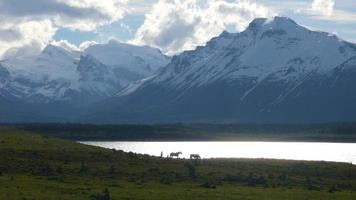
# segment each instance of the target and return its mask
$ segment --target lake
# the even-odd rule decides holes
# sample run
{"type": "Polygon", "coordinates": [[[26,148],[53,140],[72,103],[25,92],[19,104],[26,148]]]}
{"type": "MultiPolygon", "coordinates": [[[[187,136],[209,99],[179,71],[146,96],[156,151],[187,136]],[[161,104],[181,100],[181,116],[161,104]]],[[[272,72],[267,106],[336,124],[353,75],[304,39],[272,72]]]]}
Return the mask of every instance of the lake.
{"type": "Polygon", "coordinates": [[[189,158],[190,154],[198,154],[203,158],[265,158],[278,159],[301,160],[335,161],[338,162],[349,162],[356,163],[356,143],[330,143],[308,142],[121,142],[97,142],[82,142],[80,143],[91,145],[120,150],[127,152],[133,152],[143,154],[147,154],[159,157],[162,151],[165,157],[171,152],[176,152],[180,151],[184,154],[180,157],[189,158]]]}

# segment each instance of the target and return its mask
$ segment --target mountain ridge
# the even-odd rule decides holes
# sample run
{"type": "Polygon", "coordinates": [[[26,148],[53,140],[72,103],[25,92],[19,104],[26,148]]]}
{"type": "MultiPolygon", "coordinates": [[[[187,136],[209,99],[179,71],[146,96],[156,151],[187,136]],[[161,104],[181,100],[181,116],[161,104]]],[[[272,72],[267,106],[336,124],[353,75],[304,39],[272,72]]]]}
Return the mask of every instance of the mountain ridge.
{"type": "MultiPolygon", "coordinates": [[[[40,54],[35,56],[11,58],[0,62],[0,94],[2,105],[7,105],[3,112],[0,110],[0,114],[4,116],[0,121],[4,121],[31,122],[36,121],[40,122],[45,121],[71,121],[75,120],[77,115],[87,109],[91,104],[105,99],[113,95],[130,83],[145,77],[149,76],[171,59],[156,49],[130,45],[123,45],[118,42],[111,41],[107,44],[100,44],[100,50],[104,50],[111,45],[110,51],[115,51],[118,55],[122,51],[126,52],[124,59],[117,57],[113,57],[112,60],[120,64],[120,68],[113,66],[106,65],[99,60],[100,56],[84,51],[82,52],[50,44],[46,46],[40,54]],[[155,64],[150,70],[143,73],[139,71],[142,66],[146,67],[155,64]],[[131,62],[126,64],[125,59],[131,60],[131,62]],[[12,108],[13,114],[8,114],[12,108]],[[154,64],[151,60],[157,61],[154,64]],[[137,52],[129,53],[136,50],[137,52]],[[34,115],[38,117],[30,117],[34,115]]],[[[93,45],[88,48],[95,48],[97,45],[93,45]]]]}
{"type": "Polygon", "coordinates": [[[237,33],[222,32],[219,36],[213,38],[204,45],[169,58],[156,49],[148,47],[139,47],[114,41],[88,47],[86,51],[80,52],[51,45],[47,46],[40,56],[0,62],[0,102],[7,107],[0,109],[0,121],[33,122],[134,123],[177,123],[182,122],[191,123],[195,122],[230,123],[238,122],[249,123],[309,123],[347,121],[356,121],[356,93],[352,87],[356,82],[356,45],[342,40],[330,33],[310,30],[285,17],[277,17],[270,19],[258,18],[252,21],[244,31],[237,33]],[[11,117],[5,116],[12,110],[11,117]]]}
{"type": "Polygon", "coordinates": [[[356,120],[356,112],[351,101],[356,100],[356,95],[352,88],[356,78],[349,77],[356,67],[354,60],[356,53],[356,45],[344,41],[332,34],[318,31],[312,31],[299,25],[291,19],[282,17],[276,17],[272,19],[254,19],[244,32],[236,33],[224,32],[219,36],[207,42],[205,46],[174,56],[169,64],[150,79],[131,86],[110,100],[104,101],[103,105],[99,105],[96,112],[89,114],[85,120],[114,123],[120,122],[125,123],[135,122],[150,123],[203,122],[250,122],[254,123],[285,122],[320,122],[356,120]],[[349,71],[346,73],[338,68],[349,71]]]}

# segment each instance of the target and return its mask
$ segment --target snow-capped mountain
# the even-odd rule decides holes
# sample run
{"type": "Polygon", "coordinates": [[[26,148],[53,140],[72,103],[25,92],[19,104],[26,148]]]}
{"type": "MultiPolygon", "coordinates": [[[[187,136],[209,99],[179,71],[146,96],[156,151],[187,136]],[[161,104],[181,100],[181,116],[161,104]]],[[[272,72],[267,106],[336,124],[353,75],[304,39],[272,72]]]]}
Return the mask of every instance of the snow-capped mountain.
{"type": "Polygon", "coordinates": [[[48,45],[39,56],[21,57],[3,61],[3,66],[10,72],[11,80],[8,84],[8,93],[14,97],[18,98],[27,102],[44,102],[68,99],[65,95],[65,93],[69,88],[72,82],[78,79],[78,73],[76,69],[76,66],[79,61],[80,52],[71,51],[52,45],[48,45]]]}
{"type": "Polygon", "coordinates": [[[21,57],[16,57],[12,59],[7,60],[3,62],[11,72],[13,76],[27,78],[32,80],[41,81],[45,79],[51,80],[58,79],[76,79],[77,77],[76,68],[75,70],[76,63],[79,59],[80,55],[80,52],[68,50],[57,46],[52,45],[48,45],[42,52],[39,56],[21,57]]]}
{"type": "Polygon", "coordinates": [[[253,20],[245,31],[238,33],[230,33],[224,32],[219,36],[211,40],[204,46],[192,51],[186,51],[178,56],[174,56],[169,64],[155,75],[130,86],[119,92],[116,97],[106,101],[97,108],[97,114],[89,117],[92,121],[111,122],[197,122],[202,121],[225,122],[317,122],[351,120],[356,120],[356,90],[352,89],[356,82],[356,45],[342,40],[335,35],[323,32],[309,30],[290,19],[282,17],[276,17],[272,19],[260,18],[253,20]]]}
{"type": "Polygon", "coordinates": [[[72,121],[114,123],[115,122],[281,122],[309,122],[352,121],[356,120],[356,91],[353,87],[356,83],[356,45],[342,40],[332,34],[310,30],[287,18],[276,17],[272,19],[261,18],[253,20],[245,31],[238,33],[224,33],[192,51],[186,51],[170,59],[162,54],[159,50],[147,47],[138,47],[113,41],[106,44],[94,45],[82,52],[51,45],[47,46],[39,56],[23,57],[0,61],[0,122],[47,122],[72,121]]]}
{"type": "Polygon", "coordinates": [[[10,74],[8,70],[0,64],[0,88],[2,88],[6,87],[7,84],[10,78],[10,74]]]}
{"type": "MultiPolygon", "coordinates": [[[[109,97],[115,94],[120,90],[130,84],[142,78],[152,75],[155,71],[168,63],[170,58],[160,53],[157,49],[130,45],[125,45],[111,40],[108,44],[100,44],[94,45],[82,52],[64,48],[53,45],[49,45],[44,49],[40,55],[28,57],[18,57],[2,61],[0,61],[0,101],[6,101],[10,111],[13,103],[15,107],[20,108],[15,102],[19,102],[21,108],[19,112],[24,113],[29,113],[25,116],[35,115],[39,115],[35,108],[42,110],[48,110],[42,114],[47,119],[47,114],[51,114],[56,121],[59,118],[52,111],[57,109],[59,103],[64,116],[63,120],[67,120],[65,117],[66,110],[74,111],[73,107],[83,109],[91,104],[109,97]],[[109,60],[104,59],[106,54],[114,57],[109,60]],[[101,60],[105,61],[105,65],[101,60]]],[[[6,120],[11,121],[10,118],[0,119],[2,121],[6,120]]],[[[22,118],[26,121],[25,117],[22,118]]]]}
{"type": "Polygon", "coordinates": [[[168,64],[171,58],[165,56],[157,49],[145,46],[136,46],[124,43],[121,43],[115,40],[111,40],[106,44],[99,44],[91,46],[85,50],[85,52],[92,55],[101,62],[106,65],[111,67],[117,76],[127,79],[129,81],[141,79],[153,74],[158,69],[168,64]]]}

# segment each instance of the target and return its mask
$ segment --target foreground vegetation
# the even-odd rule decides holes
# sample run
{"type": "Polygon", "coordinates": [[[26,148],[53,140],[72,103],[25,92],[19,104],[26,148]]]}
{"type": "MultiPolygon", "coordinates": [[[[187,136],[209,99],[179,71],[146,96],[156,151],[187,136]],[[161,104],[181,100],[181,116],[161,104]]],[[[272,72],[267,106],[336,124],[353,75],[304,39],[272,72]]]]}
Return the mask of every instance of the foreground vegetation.
{"type": "Polygon", "coordinates": [[[13,127],[24,130],[39,133],[46,136],[55,137],[64,139],[88,141],[92,140],[119,140],[123,141],[140,140],[171,140],[175,141],[180,140],[194,140],[235,141],[312,141],[335,142],[356,142],[356,123],[328,123],[324,124],[180,124],[158,125],[103,125],[81,124],[12,124],[13,127]]]}
{"type": "Polygon", "coordinates": [[[312,162],[256,159],[216,159],[196,161],[160,158],[89,146],[59,139],[54,139],[24,132],[11,128],[0,127],[0,199],[13,200],[93,200],[126,199],[213,199],[334,199],[356,199],[356,166],[345,163],[312,162]]]}

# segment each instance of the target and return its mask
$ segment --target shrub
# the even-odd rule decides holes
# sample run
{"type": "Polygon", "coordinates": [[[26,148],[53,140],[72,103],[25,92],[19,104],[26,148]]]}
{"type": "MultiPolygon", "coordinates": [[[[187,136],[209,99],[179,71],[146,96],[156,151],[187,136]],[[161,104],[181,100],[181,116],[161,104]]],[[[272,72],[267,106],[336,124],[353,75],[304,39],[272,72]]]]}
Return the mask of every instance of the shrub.
{"type": "Polygon", "coordinates": [[[56,170],[55,170],[57,174],[63,174],[63,169],[59,166],[57,166],[56,170]]]}
{"type": "Polygon", "coordinates": [[[38,168],[40,176],[41,175],[46,176],[50,176],[54,174],[54,170],[52,168],[49,164],[44,164],[38,168]]]}
{"type": "Polygon", "coordinates": [[[248,176],[238,175],[229,175],[229,174],[224,177],[223,180],[231,182],[242,183],[247,183],[248,186],[253,186],[262,185],[266,187],[267,186],[267,181],[265,177],[263,176],[255,177],[251,172],[248,176]]]}
{"type": "Polygon", "coordinates": [[[192,179],[196,178],[196,170],[195,166],[191,163],[186,163],[184,166],[187,168],[188,172],[188,177],[192,178],[192,179]]]}
{"type": "Polygon", "coordinates": [[[83,163],[81,163],[79,171],[79,173],[86,173],[88,171],[88,167],[83,163]]]}
{"type": "Polygon", "coordinates": [[[91,195],[89,198],[89,200],[110,200],[110,196],[109,192],[107,188],[105,188],[102,192],[94,195],[91,195]]]}
{"type": "Polygon", "coordinates": [[[109,169],[109,174],[115,174],[116,173],[116,169],[114,165],[111,165],[109,169]]]}
{"type": "Polygon", "coordinates": [[[216,183],[213,181],[206,181],[200,186],[202,187],[211,189],[215,189],[216,187],[216,183]]]}
{"type": "Polygon", "coordinates": [[[313,185],[311,178],[308,176],[306,178],[306,186],[309,191],[314,190],[319,190],[321,189],[313,185]]]}
{"type": "Polygon", "coordinates": [[[336,186],[337,185],[333,184],[328,191],[329,193],[333,193],[337,191],[336,186]]]}
{"type": "Polygon", "coordinates": [[[280,175],[279,174],[278,179],[281,181],[287,181],[288,177],[289,176],[285,173],[284,173],[280,175]]]}
{"type": "Polygon", "coordinates": [[[166,177],[162,177],[160,180],[160,183],[167,185],[170,185],[171,183],[171,181],[169,177],[165,176],[166,177]]]}

